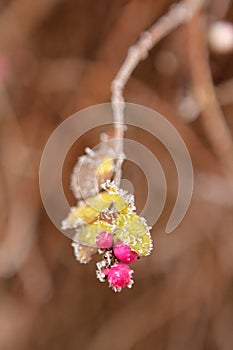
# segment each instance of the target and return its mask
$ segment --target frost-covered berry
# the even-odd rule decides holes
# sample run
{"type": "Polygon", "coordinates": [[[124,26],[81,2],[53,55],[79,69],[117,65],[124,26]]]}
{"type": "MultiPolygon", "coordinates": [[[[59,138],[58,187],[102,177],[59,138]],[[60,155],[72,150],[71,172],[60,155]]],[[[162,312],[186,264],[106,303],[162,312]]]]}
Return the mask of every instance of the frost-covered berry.
{"type": "Polygon", "coordinates": [[[104,270],[105,275],[107,275],[107,279],[109,283],[109,286],[113,288],[114,291],[122,291],[120,290],[126,287],[131,288],[133,284],[132,276],[133,272],[133,270],[128,266],[124,264],[118,263],[116,263],[109,268],[104,270]]]}
{"type": "Polygon", "coordinates": [[[124,263],[129,264],[133,262],[137,259],[139,255],[135,252],[129,247],[122,242],[120,240],[114,247],[113,249],[115,257],[120,261],[124,263]]]}
{"type": "Polygon", "coordinates": [[[99,233],[96,238],[96,243],[99,248],[103,249],[107,249],[112,247],[113,243],[113,235],[111,233],[103,231],[104,232],[99,233]]]}

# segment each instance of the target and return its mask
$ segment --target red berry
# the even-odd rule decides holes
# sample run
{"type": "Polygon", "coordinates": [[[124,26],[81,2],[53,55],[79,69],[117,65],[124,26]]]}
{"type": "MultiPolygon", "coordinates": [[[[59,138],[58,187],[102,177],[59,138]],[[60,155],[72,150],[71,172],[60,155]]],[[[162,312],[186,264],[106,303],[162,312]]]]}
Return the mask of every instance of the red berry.
{"type": "Polygon", "coordinates": [[[139,255],[135,252],[129,247],[122,242],[120,240],[114,247],[113,249],[115,257],[120,261],[124,263],[129,264],[133,262],[137,259],[139,255]]]}
{"type": "Polygon", "coordinates": [[[120,291],[121,289],[126,287],[131,288],[133,283],[132,276],[133,270],[130,269],[127,265],[119,263],[116,263],[108,269],[107,274],[107,278],[110,286],[116,291],[120,291]]]}

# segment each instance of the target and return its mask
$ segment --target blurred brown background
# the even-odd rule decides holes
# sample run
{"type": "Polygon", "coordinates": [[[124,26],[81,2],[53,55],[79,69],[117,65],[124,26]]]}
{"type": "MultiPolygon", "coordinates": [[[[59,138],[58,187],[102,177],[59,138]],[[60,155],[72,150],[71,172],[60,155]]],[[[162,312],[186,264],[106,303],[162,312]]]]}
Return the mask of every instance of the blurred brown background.
{"type": "MultiPolygon", "coordinates": [[[[45,213],[39,196],[38,173],[40,157],[44,146],[52,131],[68,116],[84,107],[110,101],[110,83],[120,66],[130,45],[136,41],[140,33],[156,21],[175,2],[166,0],[116,0],[112,1],[70,0],[0,0],[0,249],[0,350],[120,349],[135,350],[187,350],[229,350],[233,348],[233,233],[232,153],[223,151],[227,141],[224,135],[218,133],[218,119],[222,109],[228,139],[233,130],[233,80],[232,30],[233,6],[230,0],[213,0],[196,18],[181,26],[160,42],[136,69],[126,88],[126,100],[154,108],[170,120],[184,138],[192,158],[195,175],[195,185],[191,206],[183,221],[172,235],[164,235],[164,229],[176,197],[177,177],[172,159],[159,142],[132,129],[126,134],[150,147],[161,162],[168,181],[168,196],[165,210],[153,230],[154,250],[150,256],[135,263],[135,284],[133,289],[116,294],[95,279],[95,263],[84,266],[75,261],[69,240],[56,230],[45,213]],[[222,27],[216,31],[216,21],[221,21],[222,27]]],[[[64,170],[64,182],[68,194],[69,174],[78,155],[82,154],[85,146],[93,146],[98,140],[99,129],[83,136],[74,147],[64,170]]],[[[146,188],[143,174],[127,161],[124,166],[124,176],[134,183],[138,207],[144,206],[146,188]]],[[[70,200],[75,201],[70,193],[70,200]]]]}

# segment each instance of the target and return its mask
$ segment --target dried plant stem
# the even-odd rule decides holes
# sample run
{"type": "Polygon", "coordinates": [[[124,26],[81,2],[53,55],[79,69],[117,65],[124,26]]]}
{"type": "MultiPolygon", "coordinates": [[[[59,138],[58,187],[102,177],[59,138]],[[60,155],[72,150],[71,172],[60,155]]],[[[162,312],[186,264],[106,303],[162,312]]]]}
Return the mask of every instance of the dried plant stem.
{"type": "Polygon", "coordinates": [[[197,14],[188,24],[189,38],[190,38],[189,47],[189,55],[191,70],[194,94],[201,111],[200,120],[212,148],[220,163],[223,167],[225,173],[231,177],[233,173],[233,143],[230,131],[218,102],[211,74],[208,57],[208,50],[205,36],[206,30],[206,15],[197,14]]]}
{"type": "Polygon", "coordinates": [[[115,138],[115,146],[118,157],[116,164],[115,182],[119,184],[121,177],[121,168],[123,161],[123,148],[124,126],[124,105],[123,90],[132,73],[140,61],[146,58],[150,49],[173,30],[181,24],[187,21],[205,4],[206,0],[185,0],[170,8],[167,14],[163,16],[147,31],[142,33],[137,43],[129,48],[126,58],[119,70],[111,85],[112,97],[111,99],[112,103],[114,128],[115,132],[114,136],[115,138]]]}

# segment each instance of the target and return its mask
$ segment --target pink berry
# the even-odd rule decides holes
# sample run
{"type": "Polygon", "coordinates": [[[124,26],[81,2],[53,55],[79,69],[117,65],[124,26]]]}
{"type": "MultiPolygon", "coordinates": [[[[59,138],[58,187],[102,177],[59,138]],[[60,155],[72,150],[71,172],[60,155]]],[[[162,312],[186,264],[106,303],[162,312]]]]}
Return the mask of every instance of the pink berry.
{"type": "Polygon", "coordinates": [[[104,232],[99,233],[96,238],[96,243],[98,247],[103,249],[107,249],[111,247],[112,247],[113,243],[113,235],[107,232],[103,231],[104,232]]]}
{"type": "Polygon", "coordinates": [[[106,276],[107,276],[109,272],[109,268],[105,268],[104,267],[103,272],[105,275],[106,276]]]}
{"type": "Polygon", "coordinates": [[[124,242],[119,241],[113,248],[115,257],[120,261],[124,263],[129,264],[133,262],[137,259],[139,255],[128,247],[128,246],[123,243],[124,242]]]}
{"type": "Polygon", "coordinates": [[[119,263],[116,263],[108,269],[107,274],[107,278],[110,286],[116,291],[120,291],[121,289],[126,287],[131,288],[133,283],[132,276],[133,270],[130,269],[127,265],[119,263]]]}

